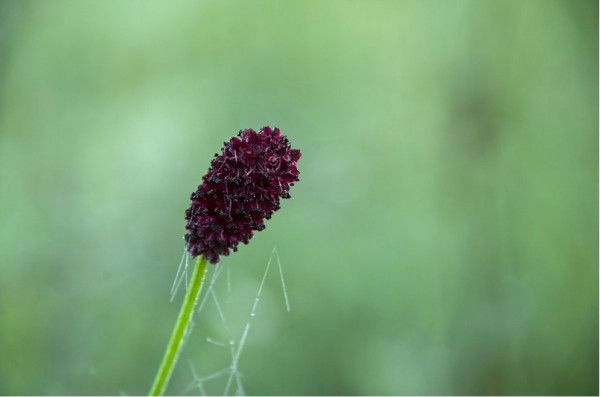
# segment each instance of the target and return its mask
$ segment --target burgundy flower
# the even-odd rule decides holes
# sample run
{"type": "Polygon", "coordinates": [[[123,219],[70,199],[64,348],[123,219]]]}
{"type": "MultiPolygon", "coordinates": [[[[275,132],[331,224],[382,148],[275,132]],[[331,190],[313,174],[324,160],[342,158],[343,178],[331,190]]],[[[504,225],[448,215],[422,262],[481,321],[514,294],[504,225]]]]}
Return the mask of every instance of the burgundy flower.
{"type": "Polygon", "coordinates": [[[266,126],[257,132],[251,129],[240,131],[237,136],[225,142],[220,155],[216,154],[207,173],[202,179],[202,183],[191,196],[191,206],[186,210],[187,230],[185,237],[187,249],[192,256],[202,255],[213,264],[219,262],[219,255],[229,255],[230,249],[236,252],[239,241],[245,244],[253,237],[253,232],[265,229],[264,220],[270,218],[274,212],[280,208],[280,198],[290,198],[289,189],[298,179],[299,172],[296,165],[301,155],[300,150],[292,149],[287,138],[281,134],[279,129],[266,126]]]}

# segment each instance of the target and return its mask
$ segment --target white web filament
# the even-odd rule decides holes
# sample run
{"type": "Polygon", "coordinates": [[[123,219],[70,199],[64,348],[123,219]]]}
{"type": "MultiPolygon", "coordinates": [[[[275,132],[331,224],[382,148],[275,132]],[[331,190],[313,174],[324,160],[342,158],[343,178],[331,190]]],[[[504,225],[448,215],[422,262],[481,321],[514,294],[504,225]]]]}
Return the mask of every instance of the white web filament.
{"type": "MultiPolygon", "coordinates": [[[[261,280],[247,320],[243,328],[241,336],[237,342],[230,336],[227,343],[207,337],[206,342],[219,347],[228,348],[231,358],[230,365],[204,376],[199,376],[195,368],[190,361],[190,368],[193,379],[180,394],[185,394],[195,390],[203,396],[207,395],[205,386],[206,382],[227,377],[223,395],[245,395],[245,391],[242,380],[243,376],[239,370],[239,362],[248,337],[252,322],[255,318],[261,297],[273,260],[276,259],[286,311],[291,310],[287,288],[277,248],[276,245],[272,251],[261,280]]],[[[195,313],[200,313],[206,306],[210,297],[213,302],[226,334],[231,335],[225,316],[224,311],[215,289],[215,284],[224,267],[220,264],[214,267],[210,280],[198,307],[195,313]]],[[[172,296],[176,293],[179,286],[187,273],[187,254],[186,259],[181,261],[171,292],[172,296]]],[[[231,281],[230,270],[227,266],[225,269],[228,295],[231,291],[231,281]]]]}

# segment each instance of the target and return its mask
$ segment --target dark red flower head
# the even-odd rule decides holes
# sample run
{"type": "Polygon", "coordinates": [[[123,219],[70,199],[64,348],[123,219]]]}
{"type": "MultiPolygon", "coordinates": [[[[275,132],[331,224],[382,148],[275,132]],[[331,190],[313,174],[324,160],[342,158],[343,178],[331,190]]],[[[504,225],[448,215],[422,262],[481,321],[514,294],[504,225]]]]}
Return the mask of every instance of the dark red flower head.
{"type": "Polygon", "coordinates": [[[240,241],[247,245],[255,230],[259,231],[265,229],[264,220],[270,218],[274,212],[280,208],[280,198],[290,198],[289,189],[298,179],[299,172],[296,165],[301,155],[300,150],[292,149],[287,138],[281,134],[279,129],[266,126],[257,132],[251,129],[242,130],[228,142],[225,142],[220,155],[216,154],[207,173],[202,179],[202,183],[191,196],[191,206],[186,210],[187,230],[185,237],[187,249],[192,256],[202,255],[213,264],[219,262],[219,255],[229,255],[230,249],[235,252],[240,241]]]}

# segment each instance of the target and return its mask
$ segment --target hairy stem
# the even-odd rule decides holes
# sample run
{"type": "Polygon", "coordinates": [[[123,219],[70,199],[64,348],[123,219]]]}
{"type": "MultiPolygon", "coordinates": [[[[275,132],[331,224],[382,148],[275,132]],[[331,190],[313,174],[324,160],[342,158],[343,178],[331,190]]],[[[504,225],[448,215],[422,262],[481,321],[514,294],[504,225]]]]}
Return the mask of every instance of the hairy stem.
{"type": "Polygon", "coordinates": [[[161,364],[149,394],[151,396],[162,396],[167,386],[183,343],[186,332],[191,322],[192,315],[199,296],[206,269],[207,263],[201,254],[196,261],[191,279],[176,322],[169,341],[161,364]]]}

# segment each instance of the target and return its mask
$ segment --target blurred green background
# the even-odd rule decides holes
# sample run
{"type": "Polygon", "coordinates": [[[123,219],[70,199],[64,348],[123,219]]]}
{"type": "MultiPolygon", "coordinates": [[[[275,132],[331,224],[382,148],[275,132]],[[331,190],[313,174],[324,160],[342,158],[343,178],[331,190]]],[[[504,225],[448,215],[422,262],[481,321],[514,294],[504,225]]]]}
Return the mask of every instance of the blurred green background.
{"type": "MultiPolygon", "coordinates": [[[[250,244],[221,262],[230,272],[231,293],[224,275],[214,285],[227,322],[221,320],[212,301],[198,318],[168,392],[179,395],[193,379],[190,362],[201,376],[230,364],[229,350],[205,341],[239,339],[272,249],[277,246],[287,281],[292,311],[286,313],[278,272],[270,273],[239,364],[247,394],[598,394],[598,3],[594,1],[156,1],[2,1],[0,8],[0,394],[146,394],[176,317],[181,294],[169,304],[169,289],[182,253],[183,213],[214,152],[239,129],[278,125],[302,151],[301,179],[282,208],[250,244]]],[[[222,395],[226,378],[206,381],[206,392],[222,395]]]]}

